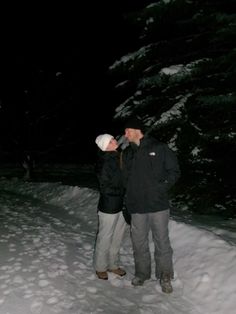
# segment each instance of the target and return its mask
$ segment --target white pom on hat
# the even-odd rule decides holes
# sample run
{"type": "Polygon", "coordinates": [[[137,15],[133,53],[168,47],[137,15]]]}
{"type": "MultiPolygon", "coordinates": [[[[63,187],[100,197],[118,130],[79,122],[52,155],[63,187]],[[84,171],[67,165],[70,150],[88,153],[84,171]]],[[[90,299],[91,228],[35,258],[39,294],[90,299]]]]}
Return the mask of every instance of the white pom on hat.
{"type": "Polygon", "coordinates": [[[111,140],[111,139],[115,138],[111,135],[109,134],[104,134],[97,136],[97,137],[95,141],[95,142],[99,148],[103,151],[105,151],[107,148],[111,140]]]}

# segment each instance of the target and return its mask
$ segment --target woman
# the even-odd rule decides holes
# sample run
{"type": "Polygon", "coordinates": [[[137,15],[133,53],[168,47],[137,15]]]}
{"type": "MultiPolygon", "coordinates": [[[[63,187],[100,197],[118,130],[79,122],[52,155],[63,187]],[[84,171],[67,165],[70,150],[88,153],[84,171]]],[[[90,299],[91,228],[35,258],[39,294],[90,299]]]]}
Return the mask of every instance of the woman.
{"type": "Polygon", "coordinates": [[[99,184],[100,193],[98,205],[98,231],[95,246],[94,265],[98,279],[108,280],[108,272],[112,272],[119,276],[123,276],[127,273],[123,269],[119,267],[119,253],[121,244],[127,224],[126,223],[122,212],[123,202],[123,188],[121,171],[120,166],[120,158],[118,150],[117,152],[118,143],[111,134],[102,134],[97,137],[95,141],[99,149],[97,166],[96,167],[96,171],[99,184]]]}

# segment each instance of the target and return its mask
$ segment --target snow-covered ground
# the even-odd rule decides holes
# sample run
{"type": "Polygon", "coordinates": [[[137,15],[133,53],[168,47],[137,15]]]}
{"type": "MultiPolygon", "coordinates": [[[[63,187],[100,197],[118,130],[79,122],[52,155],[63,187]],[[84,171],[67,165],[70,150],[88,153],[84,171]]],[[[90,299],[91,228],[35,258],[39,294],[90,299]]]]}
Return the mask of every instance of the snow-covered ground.
{"type": "MultiPolygon", "coordinates": [[[[93,251],[97,227],[96,207],[98,198],[98,192],[91,188],[66,185],[59,183],[28,183],[15,178],[11,179],[1,178],[0,185],[0,314],[110,314],[226,314],[235,314],[236,302],[236,237],[234,220],[222,223],[217,226],[207,221],[197,221],[186,216],[185,211],[180,210],[173,213],[170,223],[170,235],[174,253],[175,278],[173,282],[174,291],[170,296],[162,293],[158,283],[154,277],[142,287],[134,287],[130,284],[134,271],[132,249],[128,226],[121,252],[121,264],[127,271],[127,275],[123,279],[118,278],[113,274],[109,274],[109,281],[103,281],[96,278],[93,267],[93,251]]],[[[153,254],[153,244],[151,240],[150,248],[153,254]]]]}

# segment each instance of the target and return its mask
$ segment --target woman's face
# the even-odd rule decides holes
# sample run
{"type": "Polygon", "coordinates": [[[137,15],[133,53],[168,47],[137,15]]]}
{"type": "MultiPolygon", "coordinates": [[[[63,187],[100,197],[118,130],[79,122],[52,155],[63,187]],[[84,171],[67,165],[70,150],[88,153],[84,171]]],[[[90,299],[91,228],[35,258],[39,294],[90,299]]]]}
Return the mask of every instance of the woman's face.
{"type": "Polygon", "coordinates": [[[106,151],[113,151],[117,149],[118,148],[118,144],[116,139],[114,138],[112,138],[109,143],[107,147],[106,151]]]}

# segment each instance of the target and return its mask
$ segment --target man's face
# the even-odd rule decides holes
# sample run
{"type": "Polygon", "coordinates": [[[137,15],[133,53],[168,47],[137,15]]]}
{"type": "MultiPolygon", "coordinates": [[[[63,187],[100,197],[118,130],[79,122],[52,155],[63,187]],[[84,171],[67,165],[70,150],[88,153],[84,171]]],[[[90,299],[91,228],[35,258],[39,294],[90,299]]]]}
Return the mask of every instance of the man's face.
{"type": "Polygon", "coordinates": [[[135,142],[137,138],[137,130],[135,129],[130,128],[126,128],[125,131],[125,139],[126,137],[128,141],[131,142],[135,142]]]}

